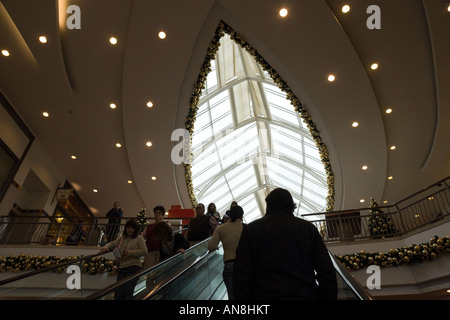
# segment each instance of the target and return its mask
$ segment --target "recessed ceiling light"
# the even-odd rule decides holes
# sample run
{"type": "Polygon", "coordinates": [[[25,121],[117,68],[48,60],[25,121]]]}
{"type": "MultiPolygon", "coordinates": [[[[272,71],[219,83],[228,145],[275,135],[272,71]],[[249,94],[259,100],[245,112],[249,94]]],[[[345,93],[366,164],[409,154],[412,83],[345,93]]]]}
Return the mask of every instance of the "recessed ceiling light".
{"type": "Polygon", "coordinates": [[[355,121],[355,122],[352,123],[352,127],[356,127],[355,128],[359,126],[359,123],[355,121]]]}
{"type": "Polygon", "coordinates": [[[390,147],[390,150],[395,150],[396,148],[396,146],[394,145],[390,147]]]}
{"type": "Polygon", "coordinates": [[[393,178],[393,176],[389,176],[388,179],[388,180],[392,180],[393,178]]]}
{"type": "Polygon", "coordinates": [[[377,69],[379,65],[377,63],[373,63],[371,66],[372,71],[373,70],[376,70],[377,69]]]}
{"type": "Polygon", "coordinates": [[[116,143],[115,145],[118,149],[119,148],[122,146],[120,143],[116,143]]]}
{"type": "Polygon", "coordinates": [[[360,203],[364,203],[366,201],[364,199],[360,199],[360,203]]]}
{"type": "Polygon", "coordinates": [[[110,107],[111,109],[115,109],[117,107],[115,103],[110,103],[110,107]]]}
{"type": "Polygon", "coordinates": [[[393,110],[391,108],[387,108],[385,112],[388,114],[392,113],[393,110]]]}
{"type": "Polygon", "coordinates": [[[131,180],[126,181],[129,183],[127,184],[132,184],[134,182],[131,180]]]}
{"type": "Polygon", "coordinates": [[[152,176],[151,178],[154,182],[156,180],[156,176],[152,176]]]}
{"type": "Polygon", "coordinates": [[[388,200],[384,200],[383,202],[384,204],[388,203],[388,200]]]}
{"type": "MultiPolygon", "coordinates": [[[[447,9],[448,11],[449,13],[450,11],[450,4],[447,9]]],[[[449,291],[448,290],[448,292],[449,292],[449,291]]]]}
{"type": "Polygon", "coordinates": [[[46,36],[40,36],[39,39],[40,42],[43,43],[47,43],[47,39],[46,36]]]}
{"type": "Polygon", "coordinates": [[[71,159],[75,160],[76,159],[78,158],[74,155],[71,155],[71,159]]]}
{"type": "Polygon", "coordinates": [[[118,41],[117,38],[113,37],[110,37],[109,42],[114,45],[116,45],[118,41]]]}
{"type": "Polygon", "coordinates": [[[160,31],[158,34],[158,37],[161,39],[165,39],[167,35],[166,34],[164,31],[160,31]]]}
{"type": "Polygon", "coordinates": [[[99,191],[97,189],[93,189],[93,192],[97,193],[99,191]]]}
{"type": "Polygon", "coordinates": [[[328,81],[330,82],[334,82],[336,78],[334,75],[330,74],[328,77],[328,81]]]}
{"type": "Polygon", "coordinates": [[[152,146],[152,142],[151,141],[147,141],[146,144],[147,147],[151,147],[152,146]]]}
{"type": "Polygon", "coordinates": [[[48,112],[44,112],[41,114],[45,117],[49,117],[49,113],[48,112]]]}
{"type": "Polygon", "coordinates": [[[1,51],[2,55],[7,56],[11,55],[10,54],[9,51],[4,49],[4,50],[1,51]]]}
{"type": "Polygon", "coordinates": [[[279,15],[282,17],[286,17],[288,13],[288,10],[286,8],[282,8],[279,12],[279,15]]]}
{"type": "Polygon", "coordinates": [[[348,5],[344,5],[342,8],[342,12],[344,13],[348,13],[350,10],[350,6],[348,5]]]}
{"type": "Polygon", "coordinates": [[[368,168],[368,166],[367,165],[363,165],[362,168],[362,170],[367,170],[368,168]]]}
{"type": "Polygon", "coordinates": [[[148,106],[146,107],[152,108],[153,107],[153,103],[150,101],[148,101],[146,105],[148,106]]]}

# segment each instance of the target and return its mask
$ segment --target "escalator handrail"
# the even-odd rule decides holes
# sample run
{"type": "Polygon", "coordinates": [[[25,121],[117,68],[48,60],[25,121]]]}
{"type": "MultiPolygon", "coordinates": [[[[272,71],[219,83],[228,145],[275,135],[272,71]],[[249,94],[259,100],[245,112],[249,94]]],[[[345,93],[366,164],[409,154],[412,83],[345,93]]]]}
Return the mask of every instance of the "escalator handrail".
{"type": "MultiPolygon", "coordinates": [[[[354,294],[361,300],[372,300],[372,298],[363,288],[359,283],[336,259],[329,251],[329,253],[335,269],[339,274],[343,280],[354,294]]],[[[193,263],[179,271],[178,273],[172,276],[160,283],[147,294],[142,300],[149,300],[166,287],[201,262],[206,259],[211,255],[216,253],[216,251],[207,251],[202,255],[197,258],[193,263]]]]}
{"type": "Polygon", "coordinates": [[[149,300],[166,287],[191,269],[193,268],[211,255],[216,254],[216,251],[207,251],[196,259],[196,260],[189,265],[184,268],[174,275],[165,280],[161,282],[146,295],[146,296],[141,299],[144,300],[149,300]]]}
{"type": "Polygon", "coordinates": [[[336,258],[334,255],[329,252],[328,252],[333,264],[335,269],[343,280],[354,294],[361,300],[372,300],[372,299],[371,295],[367,293],[361,285],[336,258]]]}
{"type": "MultiPolygon", "coordinates": [[[[330,252],[328,252],[334,267],[336,271],[352,292],[361,300],[372,300],[371,295],[367,293],[361,285],[340,263],[330,252]]],[[[162,281],[142,298],[142,300],[148,300],[154,297],[158,293],[177,279],[209,257],[213,254],[216,254],[216,251],[210,251],[208,250],[195,259],[192,263],[182,269],[175,274],[162,281]]],[[[139,273],[128,277],[110,286],[105,289],[91,295],[86,299],[96,299],[112,291],[119,286],[128,281],[146,273],[150,269],[147,269],[139,273]]],[[[204,241],[210,241],[208,239],[204,241]]]]}
{"type": "MultiPolygon", "coordinates": [[[[111,292],[113,292],[116,288],[129,281],[141,277],[141,276],[150,272],[150,270],[155,269],[160,267],[164,264],[168,264],[171,260],[176,259],[180,255],[187,253],[178,253],[159,263],[156,265],[149,268],[144,269],[137,273],[129,276],[107,287],[92,294],[85,298],[87,300],[96,300],[106,295],[111,292]]],[[[202,241],[189,248],[188,250],[191,250],[198,246],[199,246],[206,242],[210,240],[210,238],[202,241]]],[[[194,263],[198,260],[198,256],[191,265],[189,265],[182,269],[180,272],[190,267],[194,263]]],[[[178,273],[174,274],[176,275],[171,275],[168,280],[164,280],[163,282],[169,281],[173,277],[177,277],[178,273]]],[[[205,254],[201,255],[202,256],[205,254]]]]}
{"type": "MultiPolygon", "coordinates": [[[[30,272],[16,276],[11,277],[3,280],[0,280],[0,286],[16,281],[24,279],[37,274],[49,271],[68,265],[76,263],[80,261],[85,260],[106,254],[112,251],[113,250],[107,250],[109,251],[100,252],[93,254],[85,256],[80,256],[80,258],[79,258],[62,263],[39,269],[30,271],[30,272]]],[[[181,229],[174,232],[175,233],[183,231],[187,229],[181,229]]],[[[171,259],[166,259],[169,260],[171,259]]]]}
{"type": "Polygon", "coordinates": [[[51,271],[55,269],[69,265],[76,264],[77,262],[89,259],[108,253],[110,251],[104,251],[106,252],[102,252],[89,255],[85,256],[82,256],[79,258],[62,263],[56,265],[52,265],[47,267],[31,271],[27,273],[12,277],[5,279],[0,281],[0,286],[13,282],[27,278],[35,275],[41,273],[51,271]]]}

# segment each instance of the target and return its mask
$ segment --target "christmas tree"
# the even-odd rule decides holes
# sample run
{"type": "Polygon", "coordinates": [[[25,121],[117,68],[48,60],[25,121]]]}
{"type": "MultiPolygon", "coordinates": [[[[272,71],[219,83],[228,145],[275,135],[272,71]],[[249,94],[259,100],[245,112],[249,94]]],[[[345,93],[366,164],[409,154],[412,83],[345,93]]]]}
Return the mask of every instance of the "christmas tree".
{"type": "Polygon", "coordinates": [[[141,227],[140,228],[140,233],[142,233],[147,225],[146,212],[146,208],[142,208],[142,210],[138,213],[137,218],[137,220],[141,227]]]}
{"type": "Polygon", "coordinates": [[[389,215],[383,213],[383,212],[379,207],[376,201],[371,197],[370,204],[370,211],[368,221],[368,226],[370,235],[376,238],[394,235],[395,234],[395,230],[392,219],[389,215]]]}

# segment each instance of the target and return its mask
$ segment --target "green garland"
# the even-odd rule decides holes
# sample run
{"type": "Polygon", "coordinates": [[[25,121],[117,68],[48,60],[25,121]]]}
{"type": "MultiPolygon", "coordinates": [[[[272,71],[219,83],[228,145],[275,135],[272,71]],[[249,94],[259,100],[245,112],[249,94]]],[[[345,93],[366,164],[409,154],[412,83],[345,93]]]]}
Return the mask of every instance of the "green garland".
{"type": "Polygon", "coordinates": [[[416,245],[415,243],[410,246],[395,249],[391,249],[386,253],[375,252],[369,253],[363,250],[358,253],[345,255],[336,255],[336,257],[349,271],[362,269],[372,265],[377,265],[381,267],[393,267],[401,265],[405,265],[433,260],[439,257],[440,255],[450,253],[450,236],[439,238],[438,236],[434,236],[429,242],[416,245]]]}
{"type": "MultiPolygon", "coordinates": [[[[42,256],[27,254],[19,254],[21,255],[0,256],[0,272],[17,272],[38,270],[56,265],[62,264],[74,260],[81,258],[77,256],[70,257],[46,256],[42,256]]],[[[107,272],[111,275],[115,274],[117,270],[117,266],[113,264],[113,260],[102,257],[94,257],[81,261],[80,267],[81,271],[90,275],[101,274],[107,272]]],[[[66,267],[59,267],[61,268],[54,269],[53,272],[61,273],[66,271],[66,267]]],[[[80,262],[76,262],[75,264],[80,264],[80,262]]]]}
{"type": "MultiPolygon", "coordinates": [[[[415,263],[433,260],[444,254],[450,253],[450,236],[442,237],[434,236],[429,242],[395,249],[391,249],[386,253],[375,252],[369,253],[363,250],[358,253],[343,255],[336,255],[336,257],[349,271],[362,269],[372,265],[377,265],[381,267],[390,267],[415,263]]],[[[28,254],[19,254],[21,255],[4,256],[0,256],[0,272],[17,272],[37,270],[48,267],[72,261],[81,258],[77,256],[70,257],[46,256],[40,256],[28,254]]],[[[113,264],[112,260],[101,257],[92,257],[81,262],[81,271],[91,275],[107,273],[114,275],[117,271],[117,266],[113,264]]],[[[65,272],[66,268],[60,267],[53,271],[60,273],[65,272]]]]}
{"type": "MultiPolygon", "coordinates": [[[[264,71],[267,71],[271,78],[280,90],[286,93],[286,97],[294,107],[306,124],[318,149],[323,164],[327,175],[328,194],[327,197],[327,211],[333,211],[335,193],[334,182],[334,175],[332,171],[327,149],[320,136],[319,132],[305,108],[286,83],[280,76],[250,44],[242,36],[238,34],[229,26],[225,22],[221,21],[218,26],[207,50],[206,56],[200,70],[197,80],[194,85],[194,90],[190,102],[190,106],[186,122],[185,127],[190,133],[192,138],[196,116],[199,106],[200,97],[205,86],[208,74],[211,70],[211,60],[215,59],[216,54],[220,46],[220,39],[226,34],[251,55],[264,71]]],[[[191,164],[184,164],[186,184],[192,205],[195,207],[197,201],[194,192],[192,181],[191,168],[191,164]]]]}

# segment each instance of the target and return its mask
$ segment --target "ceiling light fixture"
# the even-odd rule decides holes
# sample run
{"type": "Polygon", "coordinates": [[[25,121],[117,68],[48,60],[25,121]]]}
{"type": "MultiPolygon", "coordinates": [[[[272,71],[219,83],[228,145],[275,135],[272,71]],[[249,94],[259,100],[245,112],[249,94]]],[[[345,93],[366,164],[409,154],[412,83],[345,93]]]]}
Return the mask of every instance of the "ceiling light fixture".
{"type": "Polygon", "coordinates": [[[328,81],[330,82],[334,82],[336,78],[334,75],[330,74],[328,77],[328,81]]]}
{"type": "Polygon", "coordinates": [[[93,192],[96,193],[99,191],[97,189],[93,189],[93,192]]]}
{"type": "Polygon", "coordinates": [[[362,170],[367,170],[368,168],[368,166],[367,165],[363,165],[362,168],[362,170]]]}
{"type": "Polygon", "coordinates": [[[396,146],[394,145],[390,147],[390,150],[395,150],[396,148],[396,146]]]}
{"type": "Polygon", "coordinates": [[[377,63],[373,63],[371,66],[371,69],[374,70],[378,69],[378,64],[377,63]]]}
{"type": "Polygon", "coordinates": [[[354,127],[355,128],[359,126],[359,123],[355,121],[355,122],[352,123],[352,127],[354,127]]]}
{"type": "Polygon", "coordinates": [[[114,45],[116,45],[118,41],[117,38],[113,37],[110,37],[109,42],[114,45]]]}
{"type": "Polygon", "coordinates": [[[342,8],[342,12],[344,13],[348,13],[350,10],[350,6],[348,5],[344,5],[342,8]]]}
{"type": "Polygon", "coordinates": [[[112,103],[111,102],[110,107],[111,109],[115,109],[117,107],[116,104],[112,103]]]}
{"type": "Polygon", "coordinates": [[[119,148],[122,146],[120,143],[116,143],[115,145],[118,149],[119,148]]]}
{"type": "Polygon", "coordinates": [[[385,112],[388,114],[392,113],[393,110],[390,108],[388,108],[388,110],[387,108],[385,112]]]}
{"type": "Polygon", "coordinates": [[[152,142],[151,141],[147,141],[146,144],[147,147],[151,147],[152,146],[152,142]]]}
{"type": "Polygon", "coordinates": [[[156,176],[152,176],[151,178],[154,182],[156,180],[156,176]]]}
{"type": "Polygon", "coordinates": [[[389,176],[388,179],[388,180],[392,180],[393,178],[393,176],[389,176]]]}
{"type": "Polygon", "coordinates": [[[364,203],[366,201],[364,199],[360,199],[360,203],[364,203]]]}
{"type": "Polygon", "coordinates": [[[147,105],[148,108],[152,108],[153,107],[153,103],[150,101],[148,101],[146,105],[147,105]]]}
{"type": "Polygon", "coordinates": [[[47,112],[43,112],[42,115],[47,118],[48,116],[49,118],[49,113],[47,112]]]}
{"type": "Polygon", "coordinates": [[[286,8],[282,8],[279,12],[279,15],[282,17],[286,17],[288,13],[288,10],[286,8]]]}
{"type": "Polygon", "coordinates": [[[160,31],[158,34],[158,37],[161,39],[165,39],[167,35],[166,34],[164,31],[160,31]]]}
{"type": "Polygon", "coordinates": [[[134,182],[131,180],[126,181],[129,183],[127,184],[132,184],[134,182]]]}
{"type": "Polygon", "coordinates": [[[44,44],[47,43],[47,39],[46,36],[40,36],[39,39],[40,42],[44,44]]]}
{"type": "Polygon", "coordinates": [[[2,50],[1,52],[3,56],[9,56],[10,54],[8,50],[2,50]]]}
{"type": "Polygon", "coordinates": [[[78,158],[74,155],[71,155],[71,159],[75,160],[76,159],[78,158]]]}

